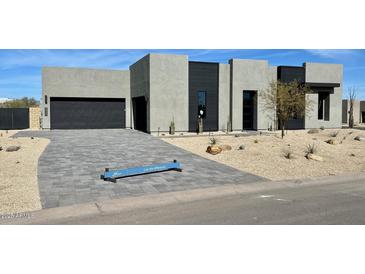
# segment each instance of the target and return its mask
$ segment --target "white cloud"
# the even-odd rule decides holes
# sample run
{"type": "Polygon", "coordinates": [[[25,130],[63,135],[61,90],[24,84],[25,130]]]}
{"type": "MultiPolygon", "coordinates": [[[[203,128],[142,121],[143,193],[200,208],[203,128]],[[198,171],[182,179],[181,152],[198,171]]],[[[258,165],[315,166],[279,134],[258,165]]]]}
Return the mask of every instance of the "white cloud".
{"type": "Polygon", "coordinates": [[[107,50],[32,50],[19,50],[15,51],[13,50],[8,52],[2,52],[0,65],[0,69],[4,70],[22,67],[31,67],[54,66],[93,67],[108,67],[112,68],[116,66],[119,68],[126,68],[137,59],[142,54],[135,51],[107,50]]]}
{"type": "Polygon", "coordinates": [[[327,58],[336,59],[347,57],[354,57],[352,56],[359,54],[355,51],[357,50],[341,49],[310,49],[306,51],[313,55],[318,56],[323,58],[327,58]]]}

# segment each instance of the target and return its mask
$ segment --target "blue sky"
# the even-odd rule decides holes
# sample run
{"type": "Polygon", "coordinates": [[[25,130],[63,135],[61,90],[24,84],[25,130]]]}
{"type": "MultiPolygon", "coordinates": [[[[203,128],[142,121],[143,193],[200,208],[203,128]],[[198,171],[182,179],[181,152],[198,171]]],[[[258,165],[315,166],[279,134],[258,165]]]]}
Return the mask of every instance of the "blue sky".
{"type": "Polygon", "coordinates": [[[344,98],[346,95],[346,89],[351,86],[357,87],[359,91],[358,98],[365,100],[365,50],[299,50],[295,49],[291,50],[251,50],[247,49],[241,50],[230,49],[224,50],[206,50],[202,49],[186,50],[182,49],[174,50],[144,50],[140,49],[136,50],[114,50],[109,49],[105,50],[0,50],[0,98],[19,98],[25,96],[40,98],[41,90],[41,66],[56,66],[79,67],[115,69],[126,69],[133,63],[145,55],[151,52],[183,54],[189,55],[189,60],[194,61],[208,61],[226,63],[231,58],[254,59],[267,59],[271,65],[291,65],[300,66],[304,61],[311,62],[339,63],[344,64],[344,98]]]}

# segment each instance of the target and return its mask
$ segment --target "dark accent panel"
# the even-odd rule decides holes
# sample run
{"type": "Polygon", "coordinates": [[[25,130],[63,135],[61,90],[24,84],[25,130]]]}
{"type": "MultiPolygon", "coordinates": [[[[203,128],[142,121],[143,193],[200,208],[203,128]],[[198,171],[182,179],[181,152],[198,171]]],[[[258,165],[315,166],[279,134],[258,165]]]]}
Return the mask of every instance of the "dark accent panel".
{"type": "Polygon", "coordinates": [[[304,118],[298,118],[296,119],[289,119],[286,124],[286,129],[293,129],[291,130],[298,129],[304,129],[305,127],[304,122],[305,124],[305,122],[304,118]]]}
{"type": "Polygon", "coordinates": [[[305,69],[304,67],[288,66],[279,66],[277,69],[278,75],[277,73],[278,80],[280,80],[282,82],[287,83],[291,82],[295,80],[301,83],[304,83],[305,81],[305,69]]]}
{"type": "Polygon", "coordinates": [[[0,129],[6,130],[11,129],[24,129],[29,128],[29,109],[27,108],[0,108],[0,129]]]}
{"type": "Polygon", "coordinates": [[[346,123],[345,124],[347,123],[348,109],[348,102],[347,100],[343,100],[342,103],[342,123],[346,123]]]}
{"type": "Polygon", "coordinates": [[[114,128],[125,128],[125,98],[68,98],[50,97],[50,103],[51,129],[91,129],[114,128]]]}
{"type": "Polygon", "coordinates": [[[306,82],[306,85],[310,87],[325,88],[332,88],[332,89],[336,87],[340,87],[340,83],[316,83],[306,82]]]}
{"type": "Polygon", "coordinates": [[[325,121],[329,121],[330,119],[330,94],[328,94],[325,100],[324,118],[325,121]]]}
{"type": "Polygon", "coordinates": [[[206,91],[206,117],[203,121],[203,127],[204,131],[218,131],[218,97],[219,65],[218,63],[196,62],[189,62],[189,131],[196,131],[197,127],[198,111],[198,91],[206,91]]]}
{"type": "Polygon", "coordinates": [[[330,105],[330,93],[328,92],[322,92],[318,93],[318,120],[323,120],[329,121],[330,105]]]}
{"type": "Polygon", "coordinates": [[[132,99],[133,105],[133,109],[134,127],[135,129],[140,131],[147,132],[147,105],[146,98],[143,96],[139,96],[141,97],[136,97],[132,99]]]}
{"type": "Polygon", "coordinates": [[[332,94],[334,93],[334,89],[333,87],[315,86],[310,86],[311,91],[318,93],[328,93],[332,94]]]}
{"type": "Polygon", "coordinates": [[[254,118],[256,107],[256,91],[243,91],[243,108],[242,112],[243,114],[242,121],[243,123],[242,128],[246,130],[251,130],[255,128],[254,123],[254,118]]]}
{"type": "Polygon", "coordinates": [[[360,122],[365,123],[365,112],[360,113],[362,114],[361,118],[362,116],[362,121],[360,122]]]}

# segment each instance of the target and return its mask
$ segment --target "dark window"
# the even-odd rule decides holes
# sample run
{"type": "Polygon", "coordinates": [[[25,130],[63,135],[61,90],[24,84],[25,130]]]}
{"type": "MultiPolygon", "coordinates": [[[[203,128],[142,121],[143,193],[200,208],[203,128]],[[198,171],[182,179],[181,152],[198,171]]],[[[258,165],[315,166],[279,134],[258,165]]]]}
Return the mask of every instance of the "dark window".
{"type": "Polygon", "coordinates": [[[47,116],[48,116],[48,108],[46,106],[44,110],[44,115],[47,116]]]}
{"type": "Polygon", "coordinates": [[[48,102],[47,95],[45,95],[45,98],[44,101],[46,105],[48,102]]]}
{"type": "Polygon", "coordinates": [[[206,117],[206,91],[198,91],[198,118],[202,118],[205,119],[206,117]]]}
{"type": "Polygon", "coordinates": [[[319,93],[318,94],[318,119],[321,120],[325,119],[323,120],[329,121],[330,111],[330,96],[329,92],[321,92],[319,93]]]}

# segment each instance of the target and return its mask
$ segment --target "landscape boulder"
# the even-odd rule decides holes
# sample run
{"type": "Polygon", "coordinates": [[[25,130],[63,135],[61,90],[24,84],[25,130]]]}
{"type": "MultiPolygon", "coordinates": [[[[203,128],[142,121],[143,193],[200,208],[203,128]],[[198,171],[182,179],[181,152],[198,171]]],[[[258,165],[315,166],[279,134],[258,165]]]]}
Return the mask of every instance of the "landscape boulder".
{"type": "Polygon", "coordinates": [[[220,146],[216,145],[210,145],[212,146],[208,146],[206,152],[211,154],[214,155],[218,154],[222,152],[222,148],[220,146]]]}
{"type": "Polygon", "coordinates": [[[330,140],[326,140],[325,142],[332,145],[336,145],[338,143],[333,139],[328,139],[330,140]]]}
{"type": "Polygon", "coordinates": [[[8,148],[7,146],[6,152],[11,152],[18,151],[20,148],[20,146],[9,146],[8,148]]]}
{"type": "Polygon", "coordinates": [[[309,129],[307,133],[309,134],[312,134],[319,133],[319,130],[317,129],[311,129],[310,130],[309,129]]]}
{"type": "Polygon", "coordinates": [[[365,141],[365,137],[356,136],[354,139],[354,140],[361,141],[365,141]]]}
{"type": "Polygon", "coordinates": [[[244,150],[245,149],[245,145],[240,145],[238,148],[238,150],[244,150]]]}
{"type": "Polygon", "coordinates": [[[223,151],[227,151],[232,150],[232,147],[229,145],[220,145],[220,147],[222,150],[223,151]]]}
{"type": "Polygon", "coordinates": [[[310,160],[321,161],[323,161],[323,158],[320,156],[310,153],[306,155],[306,158],[310,160]]]}

